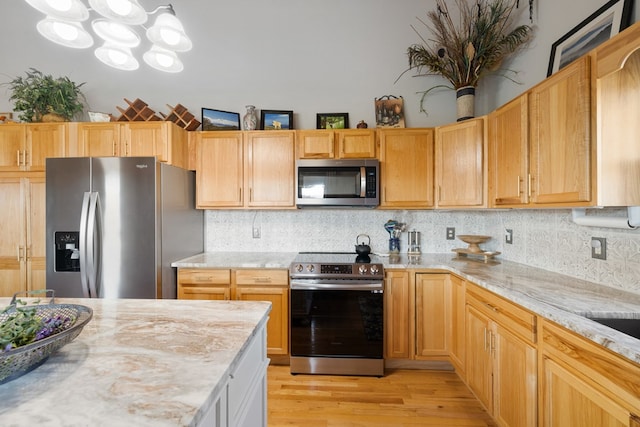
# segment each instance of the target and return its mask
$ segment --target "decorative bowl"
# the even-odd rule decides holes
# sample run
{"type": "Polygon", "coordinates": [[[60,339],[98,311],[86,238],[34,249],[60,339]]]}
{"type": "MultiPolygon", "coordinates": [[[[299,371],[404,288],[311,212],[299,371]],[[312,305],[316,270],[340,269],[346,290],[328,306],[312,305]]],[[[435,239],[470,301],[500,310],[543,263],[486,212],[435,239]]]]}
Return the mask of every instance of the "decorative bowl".
{"type": "Polygon", "coordinates": [[[469,245],[467,250],[472,253],[480,253],[484,251],[479,247],[479,244],[483,243],[491,239],[491,236],[477,235],[458,235],[457,237],[461,240],[469,245]]]}

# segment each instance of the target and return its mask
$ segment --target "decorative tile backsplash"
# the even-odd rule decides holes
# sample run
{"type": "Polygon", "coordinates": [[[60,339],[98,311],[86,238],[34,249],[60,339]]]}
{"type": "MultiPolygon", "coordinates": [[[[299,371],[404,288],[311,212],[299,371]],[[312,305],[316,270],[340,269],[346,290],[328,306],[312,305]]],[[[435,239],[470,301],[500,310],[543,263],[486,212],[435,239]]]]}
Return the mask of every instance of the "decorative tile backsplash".
{"type": "MultiPolygon", "coordinates": [[[[389,218],[406,223],[408,230],[420,230],[422,253],[447,253],[456,248],[467,246],[458,239],[446,240],[446,227],[455,227],[456,234],[485,234],[493,237],[481,247],[487,250],[502,252],[497,258],[510,260],[579,278],[640,293],[640,230],[626,230],[580,226],[573,223],[570,210],[498,210],[476,211],[413,211],[406,210],[388,211],[382,210],[308,209],[310,210],[262,211],[206,211],[205,246],[206,251],[239,251],[288,252],[311,251],[353,251],[358,234],[370,235],[372,252],[387,253],[389,236],[383,225],[389,218]],[[603,237],[607,239],[607,260],[591,259],[591,237],[603,237]],[[504,244],[506,229],[513,229],[513,244],[504,244]],[[257,239],[252,238],[254,226],[259,228],[261,237],[257,239]]],[[[604,209],[600,214],[621,216],[626,214],[626,209],[604,209]]],[[[407,251],[407,232],[401,235],[401,252],[407,251]]]]}

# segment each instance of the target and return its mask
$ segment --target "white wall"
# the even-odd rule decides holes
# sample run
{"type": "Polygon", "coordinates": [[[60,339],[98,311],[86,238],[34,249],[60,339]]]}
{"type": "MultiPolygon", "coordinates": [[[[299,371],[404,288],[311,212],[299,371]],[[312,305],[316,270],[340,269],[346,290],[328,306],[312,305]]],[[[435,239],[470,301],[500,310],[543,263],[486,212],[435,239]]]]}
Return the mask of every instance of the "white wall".
{"type": "MultiPolygon", "coordinates": [[[[439,77],[413,77],[410,72],[394,83],[407,66],[406,48],[420,40],[409,25],[420,27],[417,17],[424,17],[436,4],[431,0],[328,0],[312,2],[291,0],[173,1],[174,8],[194,43],[193,50],[181,55],[186,70],[176,75],[159,72],[142,63],[139,70],[132,72],[119,71],[103,65],[93,55],[92,50],[72,50],[49,42],[37,33],[34,24],[44,16],[23,1],[4,0],[0,20],[0,82],[8,82],[32,66],[54,76],[67,75],[76,82],[83,82],[89,110],[120,114],[115,106],[126,107],[125,99],[141,99],[157,112],[169,113],[167,105],[182,104],[199,117],[201,107],[208,107],[244,113],[246,104],[254,104],[259,109],[290,109],[295,111],[294,121],[297,128],[315,128],[316,113],[348,111],[352,125],[364,118],[372,127],[375,123],[373,101],[375,97],[391,94],[404,96],[407,127],[435,126],[455,120],[454,92],[442,91],[429,96],[426,106],[429,116],[420,113],[418,108],[419,92],[445,81],[439,77]]],[[[501,78],[489,78],[480,85],[477,105],[477,115],[488,112],[545,78],[551,44],[572,27],[601,6],[605,0],[562,0],[551,2],[537,0],[535,14],[536,37],[530,47],[507,66],[519,72],[520,85],[501,78]]],[[[10,111],[12,107],[6,87],[0,86],[0,111],[10,111]]],[[[523,0],[517,12],[520,22],[528,23],[528,2],[523,0]]],[[[156,0],[138,0],[148,10],[167,3],[156,0]]],[[[148,46],[137,48],[138,57],[148,46]]]]}

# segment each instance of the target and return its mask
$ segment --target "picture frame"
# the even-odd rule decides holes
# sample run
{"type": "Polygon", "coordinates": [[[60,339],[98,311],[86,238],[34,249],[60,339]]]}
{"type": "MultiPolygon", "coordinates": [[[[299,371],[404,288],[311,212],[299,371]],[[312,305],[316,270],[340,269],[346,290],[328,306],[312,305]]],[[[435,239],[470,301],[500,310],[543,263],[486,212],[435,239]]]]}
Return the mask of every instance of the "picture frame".
{"type": "Polygon", "coordinates": [[[260,130],[289,130],[294,129],[293,124],[293,111],[289,110],[261,110],[260,126],[260,130]]]}
{"type": "Polygon", "coordinates": [[[374,98],[376,122],[376,127],[385,128],[404,128],[405,126],[403,102],[403,96],[398,97],[391,95],[386,95],[379,98],[374,98]]]}
{"type": "Polygon", "coordinates": [[[202,108],[202,131],[215,131],[236,130],[240,130],[240,115],[239,113],[207,108],[202,108]]]}
{"type": "Polygon", "coordinates": [[[574,60],[582,56],[630,25],[633,0],[611,0],[588,17],[555,42],[552,45],[547,73],[548,77],[574,60]]]}
{"type": "Polygon", "coordinates": [[[349,120],[348,113],[317,113],[317,117],[316,124],[317,129],[349,129],[349,120]]]}

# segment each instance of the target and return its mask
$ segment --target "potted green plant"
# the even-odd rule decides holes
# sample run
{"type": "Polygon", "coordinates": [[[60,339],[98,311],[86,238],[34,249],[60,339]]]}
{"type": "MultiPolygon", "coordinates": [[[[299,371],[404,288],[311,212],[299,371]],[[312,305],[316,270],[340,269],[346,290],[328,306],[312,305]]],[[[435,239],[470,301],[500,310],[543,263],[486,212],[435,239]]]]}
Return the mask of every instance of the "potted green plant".
{"type": "Polygon", "coordinates": [[[84,83],[77,84],[66,77],[55,78],[50,75],[46,75],[35,68],[30,68],[26,73],[26,77],[16,77],[9,83],[9,87],[12,92],[10,99],[15,102],[14,109],[22,114],[18,115],[22,121],[29,122],[52,121],[70,121],[74,115],[83,111],[84,106],[83,102],[85,98],[80,89],[84,83]]]}
{"type": "Polygon", "coordinates": [[[458,121],[473,117],[473,102],[478,81],[488,73],[498,71],[504,58],[513,53],[530,39],[532,28],[527,25],[514,26],[512,14],[518,0],[455,0],[459,12],[459,25],[455,24],[444,0],[436,0],[437,9],[427,13],[429,23],[420,20],[433,35],[428,41],[412,26],[424,43],[411,45],[407,50],[409,62],[409,70],[415,69],[419,75],[441,75],[452,85],[437,85],[424,92],[420,102],[420,110],[424,112],[423,104],[425,96],[433,89],[445,87],[455,90],[457,95],[458,121]]]}

